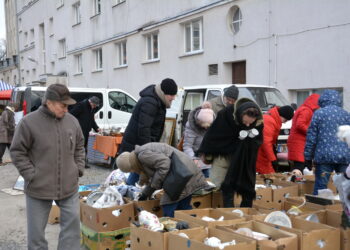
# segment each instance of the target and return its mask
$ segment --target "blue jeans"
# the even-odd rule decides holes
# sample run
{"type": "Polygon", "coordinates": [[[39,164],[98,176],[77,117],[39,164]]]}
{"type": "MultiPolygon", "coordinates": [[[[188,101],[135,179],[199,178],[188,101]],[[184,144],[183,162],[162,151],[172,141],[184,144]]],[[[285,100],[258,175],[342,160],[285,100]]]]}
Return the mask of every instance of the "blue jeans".
{"type": "Polygon", "coordinates": [[[174,217],[174,211],[177,210],[191,210],[192,208],[191,202],[192,196],[192,195],[189,196],[175,203],[164,205],[162,205],[163,212],[163,216],[166,217],[174,217]]]}
{"type": "Polygon", "coordinates": [[[347,165],[339,165],[335,164],[329,165],[323,165],[319,164],[321,165],[316,165],[315,170],[315,181],[313,195],[318,195],[318,190],[325,189],[327,189],[327,187],[331,173],[334,171],[337,173],[342,173],[346,171],[347,165]]]}
{"type": "Polygon", "coordinates": [[[202,169],[202,172],[205,178],[209,178],[210,169],[202,169]]]}
{"type": "Polygon", "coordinates": [[[130,185],[135,186],[135,185],[139,180],[139,174],[132,172],[130,172],[129,176],[126,182],[127,185],[130,185]]]}

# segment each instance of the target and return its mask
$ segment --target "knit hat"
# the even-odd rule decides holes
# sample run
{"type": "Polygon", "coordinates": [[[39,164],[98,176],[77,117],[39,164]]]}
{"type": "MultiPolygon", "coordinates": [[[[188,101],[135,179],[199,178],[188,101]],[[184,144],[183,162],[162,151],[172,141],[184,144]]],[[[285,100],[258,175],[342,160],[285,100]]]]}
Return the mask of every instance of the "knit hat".
{"type": "Polygon", "coordinates": [[[163,80],[162,79],[161,85],[160,83],[161,89],[165,95],[176,95],[177,93],[178,88],[177,85],[173,79],[167,78],[163,80]]]}
{"type": "Polygon", "coordinates": [[[283,106],[278,109],[279,115],[288,120],[291,120],[293,118],[294,114],[294,109],[289,105],[285,105],[287,106],[283,106]]]}
{"type": "Polygon", "coordinates": [[[130,152],[124,152],[118,156],[117,159],[117,167],[123,172],[127,173],[131,172],[132,169],[131,164],[129,160],[130,154],[130,152]]]}
{"type": "Polygon", "coordinates": [[[203,108],[198,112],[197,119],[201,126],[206,125],[204,126],[209,127],[212,123],[214,119],[214,113],[212,109],[204,108],[203,108]]]}
{"type": "Polygon", "coordinates": [[[76,103],[77,102],[73,99],[71,97],[70,93],[68,89],[65,85],[61,84],[53,84],[49,86],[46,91],[44,97],[45,102],[47,101],[45,100],[57,101],[63,103],[67,105],[72,105],[76,103]]]}
{"type": "Polygon", "coordinates": [[[94,104],[98,106],[99,106],[100,102],[100,99],[98,97],[94,96],[93,96],[89,98],[89,101],[94,104]]]}
{"type": "Polygon", "coordinates": [[[227,97],[237,100],[239,93],[239,92],[238,88],[234,85],[231,86],[225,90],[224,95],[226,97],[227,97]]]}

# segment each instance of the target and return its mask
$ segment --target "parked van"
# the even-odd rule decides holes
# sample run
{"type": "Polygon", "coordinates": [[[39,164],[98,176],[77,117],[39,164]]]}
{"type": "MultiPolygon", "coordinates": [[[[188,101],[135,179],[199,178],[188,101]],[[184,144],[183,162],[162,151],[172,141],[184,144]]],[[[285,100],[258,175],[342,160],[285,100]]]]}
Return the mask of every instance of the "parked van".
{"type": "MultiPolygon", "coordinates": [[[[70,91],[72,98],[79,102],[92,96],[97,96],[101,101],[99,109],[95,115],[96,122],[100,128],[104,129],[121,128],[121,132],[125,129],[131,116],[133,110],[136,104],[137,100],[125,91],[118,89],[92,88],[84,88],[68,87],[70,91]]],[[[15,103],[21,112],[25,115],[39,108],[43,97],[47,87],[31,86],[33,87],[16,87],[12,92],[11,101],[15,103]]],[[[73,105],[68,108],[71,108],[75,105],[73,105]]]]}
{"type": "MultiPolygon", "coordinates": [[[[219,85],[203,85],[184,87],[179,90],[176,98],[173,102],[171,109],[168,110],[167,115],[169,117],[176,118],[176,127],[174,144],[176,144],[180,139],[190,111],[199,106],[205,101],[209,100],[218,96],[223,97],[223,94],[227,88],[231,86],[231,84],[221,84],[219,85]]],[[[283,96],[279,90],[273,87],[260,85],[237,84],[239,91],[239,98],[243,97],[247,97],[255,101],[260,107],[264,113],[274,106],[278,106],[291,105],[284,96],[283,96]]],[[[287,141],[291,126],[291,120],[283,124],[278,139],[277,151],[280,153],[287,153],[287,141]]]]}

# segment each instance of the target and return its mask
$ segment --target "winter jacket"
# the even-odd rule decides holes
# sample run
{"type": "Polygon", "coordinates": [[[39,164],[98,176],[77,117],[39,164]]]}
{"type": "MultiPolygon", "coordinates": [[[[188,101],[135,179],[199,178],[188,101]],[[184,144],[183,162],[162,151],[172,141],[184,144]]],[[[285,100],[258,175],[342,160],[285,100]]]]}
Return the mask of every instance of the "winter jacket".
{"type": "Polygon", "coordinates": [[[291,130],[289,135],[287,144],[288,148],[288,160],[300,162],[304,162],[304,151],[306,140],[306,134],[312,118],[314,111],[319,108],[318,104],[319,94],[311,94],[304,102],[296,111],[293,117],[291,130]]]}
{"type": "Polygon", "coordinates": [[[80,102],[73,106],[73,107],[70,111],[71,114],[77,118],[81,127],[85,139],[88,139],[89,135],[90,130],[91,131],[92,127],[96,133],[97,132],[99,128],[95,121],[94,115],[99,110],[95,109],[92,109],[88,99],[87,99],[80,102]]]}
{"type": "Polygon", "coordinates": [[[215,116],[217,116],[217,113],[221,110],[226,107],[223,102],[223,97],[221,96],[219,96],[209,100],[209,102],[210,102],[212,106],[212,110],[214,111],[215,116]]]}
{"type": "Polygon", "coordinates": [[[267,174],[275,172],[272,166],[271,162],[277,160],[276,156],[274,152],[274,148],[277,141],[281,126],[282,126],[281,118],[278,112],[278,107],[271,108],[267,113],[263,115],[264,124],[263,135],[263,143],[259,149],[256,165],[256,171],[261,174],[267,174]]]}
{"type": "Polygon", "coordinates": [[[57,118],[46,106],[41,106],[39,109],[22,118],[16,129],[10,151],[10,153],[13,163],[25,180],[25,193],[30,196],[37,199],[54,200],[59,200],[69,197],[78,191],[78,181],[79,173],[82,174],[85,166],[84,138],[79,124],[76,118],[67,112],[62,119],[57,118]]]}
{"type": "Polygon", "coordinates": [[[166,105],[157,94],[155,88],[156,85],[150,85],[141,91],[140,94],[141,97],[137,103],[134,109],[124,134],[122,142],[120,147],[119,154],[125,151],[131,152],[135,147],[135,145],[143,145],[150,142],[159,142],[160,139],[163,132],[166,112],[166,105]]]}
{"type": "Polygon", "coordinates": [[[170,168],[171,162],[171,156],[174,152],[178,155],[181,160],[194,174],[187,184],[185,188],[181,194],[178,200],[172,201],[166,193],[162,196],[161,201],[161,205],[175,203],[191,195],[198,190],[204,188],[208,187],[204,177],[200,170],[188,156],[184,153],[164,143],[149,143],[142,146],[136,146],[135,151],[134,151],[138,159],[142,166],[144,173],[148,176],[150,181],[149,184],[152,188],[157,189],[162,189],[162,186],[170,168]]]}
{"type": "Polygon", "coordinates": [[[12,142],[13,134],[14,136],[15,126],[14,111],[12,108],[8,107],[6,107],[6,108],[1,115],[0,120],[0,143],[5,143],[9,144],[12,142]]]}
{"type": "Polygon", "coordinates": [[[350,151],[346,143],[339,140],[336,136],[337,130],[340,125],[350,125],[350,115],[348,112],[341,108],[341,99],[337,91],[333,90],[325,90],[319,99],[318,103],[321,108],[314,112],[311,123],[307,132],[307,135],[304,155],[306,160],[314,160],[314,164],[342,164],[346,165],[350,163],[350,151]]]}

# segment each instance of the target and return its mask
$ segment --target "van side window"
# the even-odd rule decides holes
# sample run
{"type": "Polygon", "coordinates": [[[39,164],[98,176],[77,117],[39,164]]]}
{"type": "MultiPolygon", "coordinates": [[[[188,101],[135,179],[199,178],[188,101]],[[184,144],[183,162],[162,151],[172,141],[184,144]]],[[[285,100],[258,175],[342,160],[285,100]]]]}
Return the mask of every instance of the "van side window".
{"type": "Polygon", "coordinates": [[[208,93],[207,100],[209,100],[215,98],[219,96],[221,96],[221,91],[219,90],[209,90],[208,93]]]}
{"type": "MultiPolygon", "coordinates": [[[[88,99],[93,96],[95,96],[99,98],[101,103],[100,104],[97,108],[96,112],[97,111],[100,110],[103,106],[103,97],[102,93],[98,92],[75,92],[71,91],[70,93],[72,98],[78,103],[84,100],[88,99]]],[[[70,110],[75,106],[73,105],[71,105],[67,108],[70,110]]]]}
{"type": "Polygon", "coordinates": [[[112,91],[108,93],[109,100],[109,104],[111,108],[122,111],[130,113],[132,113],[133,110],[137,102],[127,95],[121,92],[112,91]]]}

